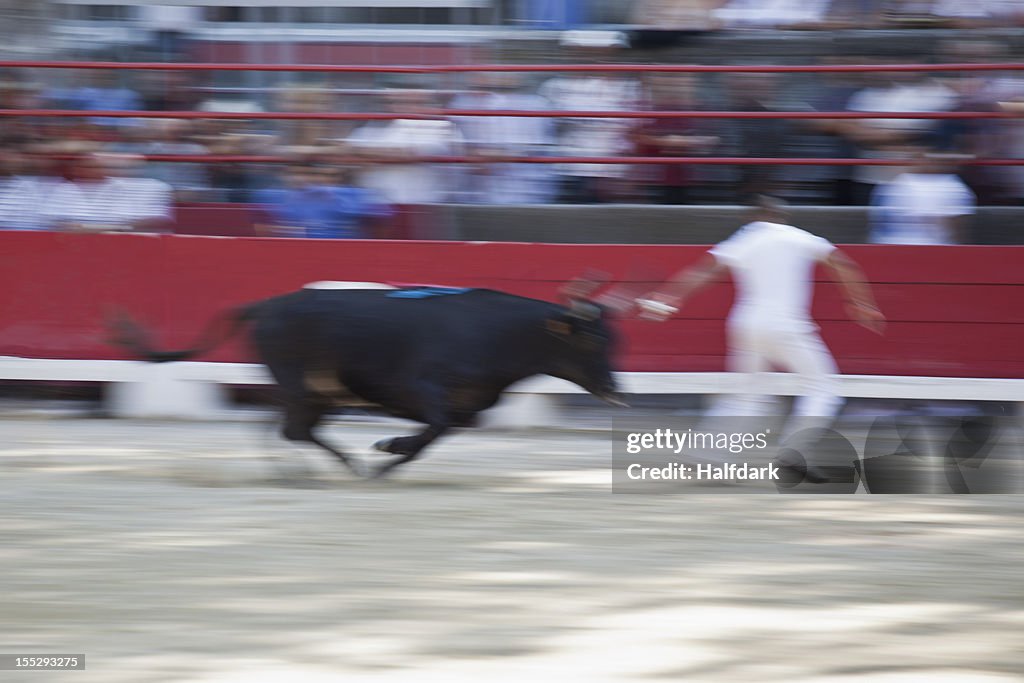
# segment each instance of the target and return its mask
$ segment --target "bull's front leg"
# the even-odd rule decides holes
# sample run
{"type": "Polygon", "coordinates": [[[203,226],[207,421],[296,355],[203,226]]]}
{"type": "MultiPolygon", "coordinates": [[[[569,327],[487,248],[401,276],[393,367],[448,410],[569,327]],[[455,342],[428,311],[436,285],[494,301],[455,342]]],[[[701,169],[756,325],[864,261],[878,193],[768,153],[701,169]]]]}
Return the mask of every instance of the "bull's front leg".
{"type": "Polygon", "coordinates": [[[381,451],[398,455],[399,457],[395,458],[381,466],[371,474],[371,478],[379,478],[385,476],[397,467],[415,459],[420,452],[449,429],[448,425],[438,425],[429,426],[421,432],[411,436],[390,438],[379,441],[374,444],[374,448],[381,451]]]}
{"type": "Polygon", "coordinates": [[[434,441],[450,429],[451,422],[447,414],[446,390],[440,383],[432,381],[419,382],[415,396],[420,403],[422,417],[428,426],[418,434],[381,440],[374,444],[375,449],[400,456],[384,464],[371,474],[371,478],[379,478],[385,476],[397,467],[417,458],[422,451],[434,441]]]}

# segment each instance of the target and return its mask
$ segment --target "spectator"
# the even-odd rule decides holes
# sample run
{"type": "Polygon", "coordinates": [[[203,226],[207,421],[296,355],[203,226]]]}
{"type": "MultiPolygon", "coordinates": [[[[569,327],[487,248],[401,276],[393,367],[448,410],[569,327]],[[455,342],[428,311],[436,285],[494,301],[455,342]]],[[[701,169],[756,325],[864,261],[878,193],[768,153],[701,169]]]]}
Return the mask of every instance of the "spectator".
{"type": "MultiPolygon", "coordinates": [[[[980,159],[1018,156],[1023,147],[1020,121],[984,119],[957,119],[942,122],[940,138],[944,149],[970,155],[980,159]]],[[[1024,97],[1024,82],[1019,77],[993,72],[961,72],[950,78],[948,84],[957,97],[956,111],[997,111],[1004,107],[1001,103],[1024,97]]],[[[964,168],[960,176],[977,197],[979,204],[989,205],[1012,204],[1020,192],[1020,167],[976,166],[964,168]]],[[[956,40],[946,46],[947,60],[955,63],[988,62],[1006,61],[1008,56],[1003,45],[994,41],[982,40],[956,40]]]]}
{"type": "MultiPolygon", "coordinates": [[[[41,107],[40,86],[26,77],[21,70],[3,69],[0,72],[0,109],[32,109],[41,107]]],[[[45,139],[46,120],[39,117],[18,116],[4,119],[0,131],[0,146],[22,146],[45,139]]]]}
{"type": "Polygon", "coordinates": [[[638,0],[632,3],[631,22],[633,28],[629,36],[630,46],[639,49],[666,47],[678,44],[688,35],[700,34],[720,28],[720,22],[712,15],[720,0],[638,0]]]}
{"type": "Polygon", "coordinates": [[[156,232],[164,230],[172,217],[171,199],[172,189],[165,183],[155,179],[127,176],[128,171],[138,165],[138,160],[125,155],[92,153],[81,157],[72,165],[72,180],[60,183],[54,190],[43,213],[49,226],[56,229],[83,232],[121,231],[156,232]]]}
{"type": "MultiPolygon", "coordinates": [[[[639,85],[633,76],[623,74],[579,72],[554,77],[543,83],[539,92],[550,101],[555,110],[586,111],[633,111],[638,109],[641,98],[639,85]]],[[[615,118],[562,118],[558,135],[561,154],[566,156],[595,157],[621,156],[631,149],[630,132],[634,124],[628,119],[615,118]]],[[[568,203],[602,203],[614,201],[624,194],[625,179],[629,169],[626,165],[577,163],[560,165],[556,170],[561,176],[561,201],[568,203]]],[[[620,33],[601,31],[568,31],[562,36],[561,44],[572,49],[581,61],[611,60],[618,50],[626,46],[625,38],[620,33]]]]}
{"type": "Polygon", "coordinates": [[[38,230],[47,229],[47,224],[42,211],[49,204],[51,195],[59,181],[55,178],[44,173],[45,161],[37,156],[24,154],[15,147],[0,149],[0,229],[38,230]]]}
{"type": "Polygon", "coordinates": [[[355,187],[337,185],[329,169],[310,163],[297,163],[288,168],[285,177],[285,188],[260,192],[260,203],[264,204],[268,223],[257,226],[257,231],[283,237],[298,237],[328,239],[363,238],[371,236],[364,223],[367,219],[384,217],[389,214],[388,208],[374,197],[370,191],[355,187]]]}
{"type": "MultiPolygon", "coordinates": [[[[656,118],[642,123],[634,132],[638,156],[690,156],[708,153],[718,142],[718,137],[704,135],[695,121],[682,118],[656,118]]],[[[652,186],[654,200],[662,204],[686,204],[691,202],[690,190],[693,183],[692,168],[679,164],[662,164],[641,167],[647,178],[647,184],[652,186]]],[[[690,111],[699,109],[696,99],[697,77],[691,73],[668,76],[655,76],[650,79],[651,87],[652,111],[690,111]]]]}
{"type": "MultiPolygon", "coordinates": [[[[956,102],[954,93],[935,80],[919,72],[887,72],[871,75],[874,84],[860,90],[852,96],[847,105],[848,110],[866,112],[938,112],[951,110],[956,102]]],[[[920,144],[932,144],[940,128],[935,120],[923,119],[879,119],[851,119],[835,125],[837,131],[856,146],[857,157],[874,159],[904,159],[910,157],[920,144]]],[[[905,171],[907,167],[877,166],[860,166],[853,172],[852,199],[858,205],[866,205],[876,186],[886,183],[905,171]]]]}
{"type": "Polygon", "coordinates": [[[831,0],[729,0],[725,5],[714,11],[714,18],[725,26],[731,28],[831,28],[829,21],[829,13],[832,4],[843,4],[842,0],[835,3],[831,0]]]}
{"type": "MultiPolygon", "coordinates": [[[[135,140],[110,144],[107,151],[140,155],[203,155],[208,152],[204,146],[187,140],[191,126],[190,121],[178,119],[152,119],[138,128],[135,140]]],[[[163,181],[173,188],[176,201],[199,201],[210,189],[206,169],[199,162],[164,161],[148,161],[142,175],[163,181]]],[[[132,132],[126,130],[126,136],[133,136],[132,132]]]]}
{"type": "MultiPolygon", "coordinates": [[[[481,161],[467,179],[465,201],[472,203],[503,204],[542,204],[554,199],[554,180],[550,165],[505,163],[490,161],[525,156],[544,156],[550,153],[555,143],[553,122],[548,117],[461,117],[455,120],[466,143],[467,151],[481,161]]],[[[549,103],[538,95],[522,91],[523,77],[515,73],[482,73],[475,76],[475,91],[456,96],[449,105],[454,109],[524,111],[543,111],[550,108],[549,103]]]]}
{"type": "MultiPolygon", "coordinates": [[[[427,157],[457,154],[462,150],[462,138],[454,124],[441,120],[410,118],[401,118],[389,121],[374,121],[355,130],[347,139],[350,149],[363,161],[359,185],[373,191],[396,209],[390,237],[423,239],[438,238],[439,223],[429,205],[448,201],[453,194],[446,175],[438,164],[425,162],[427,157]]],[[[387,96],[388,107],[395,113],[412,114],[428,114],[433,112],[431,93],[419,90],[390,91],[387,96]]]]}
{"type": "Polygon", "coordinates": [[[975,196],[953,171],[952,163],[956,157],[947,154],[921,153],[913,169],[903,173],[890,182],[876,188],[871,200],[872,229],[870,239],[873,243],[896,244],[952,244],[966,242],[964,219],[975,212],[975,196]]]}
{"type": "Polygon", "coordinates": [[[138,8],[140,23],[151,32],[151,49],[158,54],[161,61],[180,61],[187,47],[186,39],[189,33],[201,19],[202,8],[177,5],[157,4],[144,4],[138,8]]]}
{"type": "MultiPolygon", "coordinates": [[[[348,131],[339,128],[339,122],[318,119],[280,121],[278,140],[279,152],[286,156],[294,157],[321,154],[339,138],[343,138],[348,131]]],[[[316,113],[333,111],[337,108],[334,96],[325,85],[305,85],[303,86],[289,86],[282,92],[277,105],[279,112],[316,113]]]]}
{"type": "MultiPolygon", "coordinates": [[[[813,93],[809,99],[815,110],[827,112],[845,111],[850,100],[864,85],[864,75],[857,73],[843,73],[827,73],[824,78],[815,80],[813,93]]],[[[801,123],[806,130],[821,133],[819,137],[813,140],[815,156],[844,159],[856,157],[857,149],[853,142],[843,135],[847,120],[806,120],[801,123]]],[[[855,204],[853,193],[853,168],[845,165],[821,168],[821,179],[828,185],[830,202],[837,205],[846,206],[855,204]]],[[[831,57],[820,60],[826,65],[838,65],[859,64],[862,60],[858,57],[831,57]]]]}
{"type": "MultiPolygon", "coordinates": [[[[65,93],[69,108],[87,111],[135,111],[141,109],[141,99],[134,90],[119,84],[119,75],[117,71],[94,70],[89,78],[90,85],[74,88],[65,93]]],[[[97,125],[117,128],[135,124],[131,119],[98,117],[90,120],[97,125]]]]}
{"type": "Polygon", "coordinates": [[[198,72],[170,71],[140,71],[136,77],[137,90],[145,110],[154,111],[186,111],[198,109],[200,94],[194,83],[198,72]]]}
{"type": "Polygon", "coordinates": [[[1018,0],[888,0],[884,5],[882,12],[883,19],[888,25],[919,27],[978,28],[989,26],[1019,25],[1024,17],[1024,8],[1018,0]]]}
{"type": "MultiPolygon", "coordinates": [[[[780,119],[737,119],[726,122],[722,128],[730,142],[736,156],[759,157],[765,158],[782,156],[787,130],[787,121],[780,119]]],[[[779,75],[770,73],[731,73],[728,82],[732,111],[754,112],[777,111],[781,108],[778,96],[779,75]]],[[[757,195],[774,194],[777,189],[779,167],[767,165],[748,165],[739,167],[739,176],[735,183],[735,200],[742,203],[757,195]]]]}
{"type": "MultiPolygon", "coordinates": [[[[211,155],[237,156],[264,155],[272,153],[273,137],[267,134],[251,132],[249,121],[238,120],[200,119],[194,134],[191,139],[206,148],[211,155]]],[[[230,163],[218,162],[207,165],[207,172],[214,201],[245,203],[253,201],[258,191],[267,188],[271,183],[272,174],[254,163],[230,163]]]]}

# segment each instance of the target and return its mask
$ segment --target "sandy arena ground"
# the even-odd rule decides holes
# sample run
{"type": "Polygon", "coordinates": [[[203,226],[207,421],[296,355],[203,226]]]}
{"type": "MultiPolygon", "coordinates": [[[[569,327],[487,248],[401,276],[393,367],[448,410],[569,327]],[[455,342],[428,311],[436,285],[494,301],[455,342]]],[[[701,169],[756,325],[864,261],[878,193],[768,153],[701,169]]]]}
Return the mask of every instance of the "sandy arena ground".
{"type": "MultiPolygon", "coordinates": [[[[75,419],[0,419],[0,589],[1,652],[86,653],[86,671],[0,673],[0,681],[74,681],[78,683],[239,683],[367,681],[754,681],[863,681],[868,683],[1021,681],[1024,660],[1024,496],[861,496],[611,495],[608,436],[598,433],[464,433],[437,444],[428,457],[386,482],[354,482],[318,452],[280,447],[266,425],[251,423],[168,423],[75,419]],[[301,486],[279,480],[288,467],[269,461],[272,454],[316,469],[316,480],[301,486]]],[[[376,438],[396,434],[394,425],[332,425],[329,435],[363,458],[376,438]]]]}

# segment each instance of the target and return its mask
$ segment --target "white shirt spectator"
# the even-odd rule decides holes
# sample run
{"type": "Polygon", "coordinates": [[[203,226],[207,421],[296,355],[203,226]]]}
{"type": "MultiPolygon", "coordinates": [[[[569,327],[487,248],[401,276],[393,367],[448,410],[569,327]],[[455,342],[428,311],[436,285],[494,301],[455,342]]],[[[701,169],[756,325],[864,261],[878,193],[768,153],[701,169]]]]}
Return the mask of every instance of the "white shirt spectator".
{"type": "MultiPolygon", "coordinates": [[[[926,80],[921,82],[866,88],[854,94],[846,105],[847,110],[865,112],[938,112],[951,110],[956,104],[955,92],[934,81],[926,80]]],[[[861,124],[875,128],[912,133],[924,133],[936,127],[936,121],[925,119],[863,119],[861,124]]],[[[857,166],[853,175],[857,181],[877,185],[891,180],[908,169],[901,167],[870,166],[857,166]]],[[[894,153],[874,150],[863,154],[869,158],[894,158],[894,153]]]]}
{"type": "MultiPolygon", "coordinates": [[[[189,195],[200,195],[210,189],[210,185],[205,167],[200,163],[173,161],[150,161],[145,163],[143,172],[148,177],[160,180],[170,185],[174,190],[189,195]]],[[[152,141],[139,143],[116,143],[109,146],[110,152],[143,155],[177,155],[200,156],[208,153],[207,148],[199,144],[187,142],[173,142],[152,141]]]]}
{"type": "MultiPolygon", "coordinates": [[[[476,146],[493,147],[504,151],[529,153],[538,148],[542,149],[554,143],[552,119],[542,117],[495,116],[478,117],[455,117],[457,124],[465,137],[467,144],[476,146]]],[[[458,96],[452,100],[449,106],[454,109],[468,109],[522,111],[544,111],[550,109],[549,103],[541,96],[529,93],[515,92],[476,92],[458,96]]]]}
{"type": "Polygon", "coordinates": [[[692,30],[701,31],[717,28],[711,8],[718,3],[718,0],[632,0],[631,24],[635,27],[642,27],[651,30],[692,30]]]}
{"type": "Polygon", "coordinates": [[[730,0],[726,5],[714,11],[713,15],[727,27],[783,27],[795,24],[818,23],[825,21],[832,0],[730,0]]]}
{"type": "Polygon", "coordinates": [[[163,31],[176,31],[183,32],[193,29],[202,18],[202,7],[158,4],[154,5],[146,4],[138,8],[138,16],[141,22],[150,30],[163,31]]]}
{"type": "MultiPolygon", "coordinates": [[[[488,152],[513,156],[543,156],[551,151],[555,143],[553,121],[543,117],[493,117],[458,117],[454,119],[462,133],[468,146],[478,152],[488,152]]],[[[504,204],[531,204],[552,202],[555,187],[549,165],[538,164],[494,163],[487,165],[487,174],[471,174],[467,179],[468,183],[466,201],[473,203],[504,204]]],[[[519,92],[475,92],[455,97],[449,106],[454,109],[525,111],[543,111],[550,108],[549,103],[539,95],[519,92]]]]}
{"type": "MultiPolygon", "coordinates": [[[[393,152],[407,151],[414,156],[441,156],[455,154],[461,148],[462,138],[455,126],[448,121],[399,119],[383,123],[372,123],[362,126],[349,136],[348,141],[353,147],[368,151],[393,152]]],[[[375,164],[360,173],[361,186],[374,191],[388,203],[400,205],[440,203],[448,200],[450,189],[446,173],[440,172],[437,164],[419,162],[414,159],[412,163],[395,162],[375,164]]]]}
{"type": "Polygon", "coordinates": [[[55,178],[40,176],[14,176],[0,181],[0,229],[33,230],[44,230],[50,227],[43,211],[50,203],[52,193],[61,181],[55,178]]]}
{"type": "Polygon", "coordinates": [[[950,219],[970,215],[975,212],[975,195],[956,175],[951,174],[910,172],[902,174],[890,183],[877,187],[872,197],[872,226],[871,241],[875,243],[894,244],[951,244],[956,242],[949,225],[950,219]]]}
{"type": "Polygon", "coordinates": [[[62,182],[53,192],[44,213],[51,227],[64,223],[76,223],[99,230],[131,230],[134,223],[145,220],[161,219],[169,221],[172,217],[172,188],[164,182],[149,178],[112,177],[96,182],[62,182]]]}
{"type": "Polygon", "coordinates": [[[793,329],[799,331],[814,328],[810,313],[813,285],[813,271],[816,263],[828,257],[835,248],[829,241],[793,226],[759,221],[744,225],[732,236],[711,249],[710,253],[731,271],[737,285],[737,296],[729,317],[729,325],[750,326],[773,329],[793,329]]]}
{"type": "Polygon", "coordinates": [[[1013,17],[1024,13],[1024,3],[1019,0],[935,0],[929,13],[938,17],[973,19],[995,19],[1013,17]]]}
{"type": "MultiPolygon", "coordinates": [[[[637,110],[642,99],[640,87],[635,81],[624,78],[595,75],[580,75],[553,78],[540,85],[539,94],[547,98],[556,110],[571,111],[628,111],[637,110]]],[[[560,153],[567,156],[619,156],[628,153],[633,148],[628,134],[636,122],[629,119],[603,118],[572,118],[563,120],[562,132],[559,138],[560,153]]],[[[628,170],[628,166],[601,164],[568,164],[559,166],[558,171],[565,175],[595,177],[623,177],[628,170]]]]}

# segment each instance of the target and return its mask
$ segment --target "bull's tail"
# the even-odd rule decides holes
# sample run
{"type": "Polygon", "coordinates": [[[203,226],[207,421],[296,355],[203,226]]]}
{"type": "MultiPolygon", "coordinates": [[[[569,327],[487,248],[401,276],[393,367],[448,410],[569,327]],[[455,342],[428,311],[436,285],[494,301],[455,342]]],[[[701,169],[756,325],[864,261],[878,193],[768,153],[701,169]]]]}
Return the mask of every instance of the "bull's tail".
{"type": "Polygon", "coordinates": [[[158,350],[152,346],[149,333],[123,312],[112,317],[108,324],[111,334],[108,340],[111,344],[127,349],[140,358],[149,362],[160,363],[185,360],[212,350],[234,336],[244,325],[250,321],[258,309],[258,303],[248,306],[228,311],[211,321],[193,346],[187,349],[170,351],[158,350]]]}

